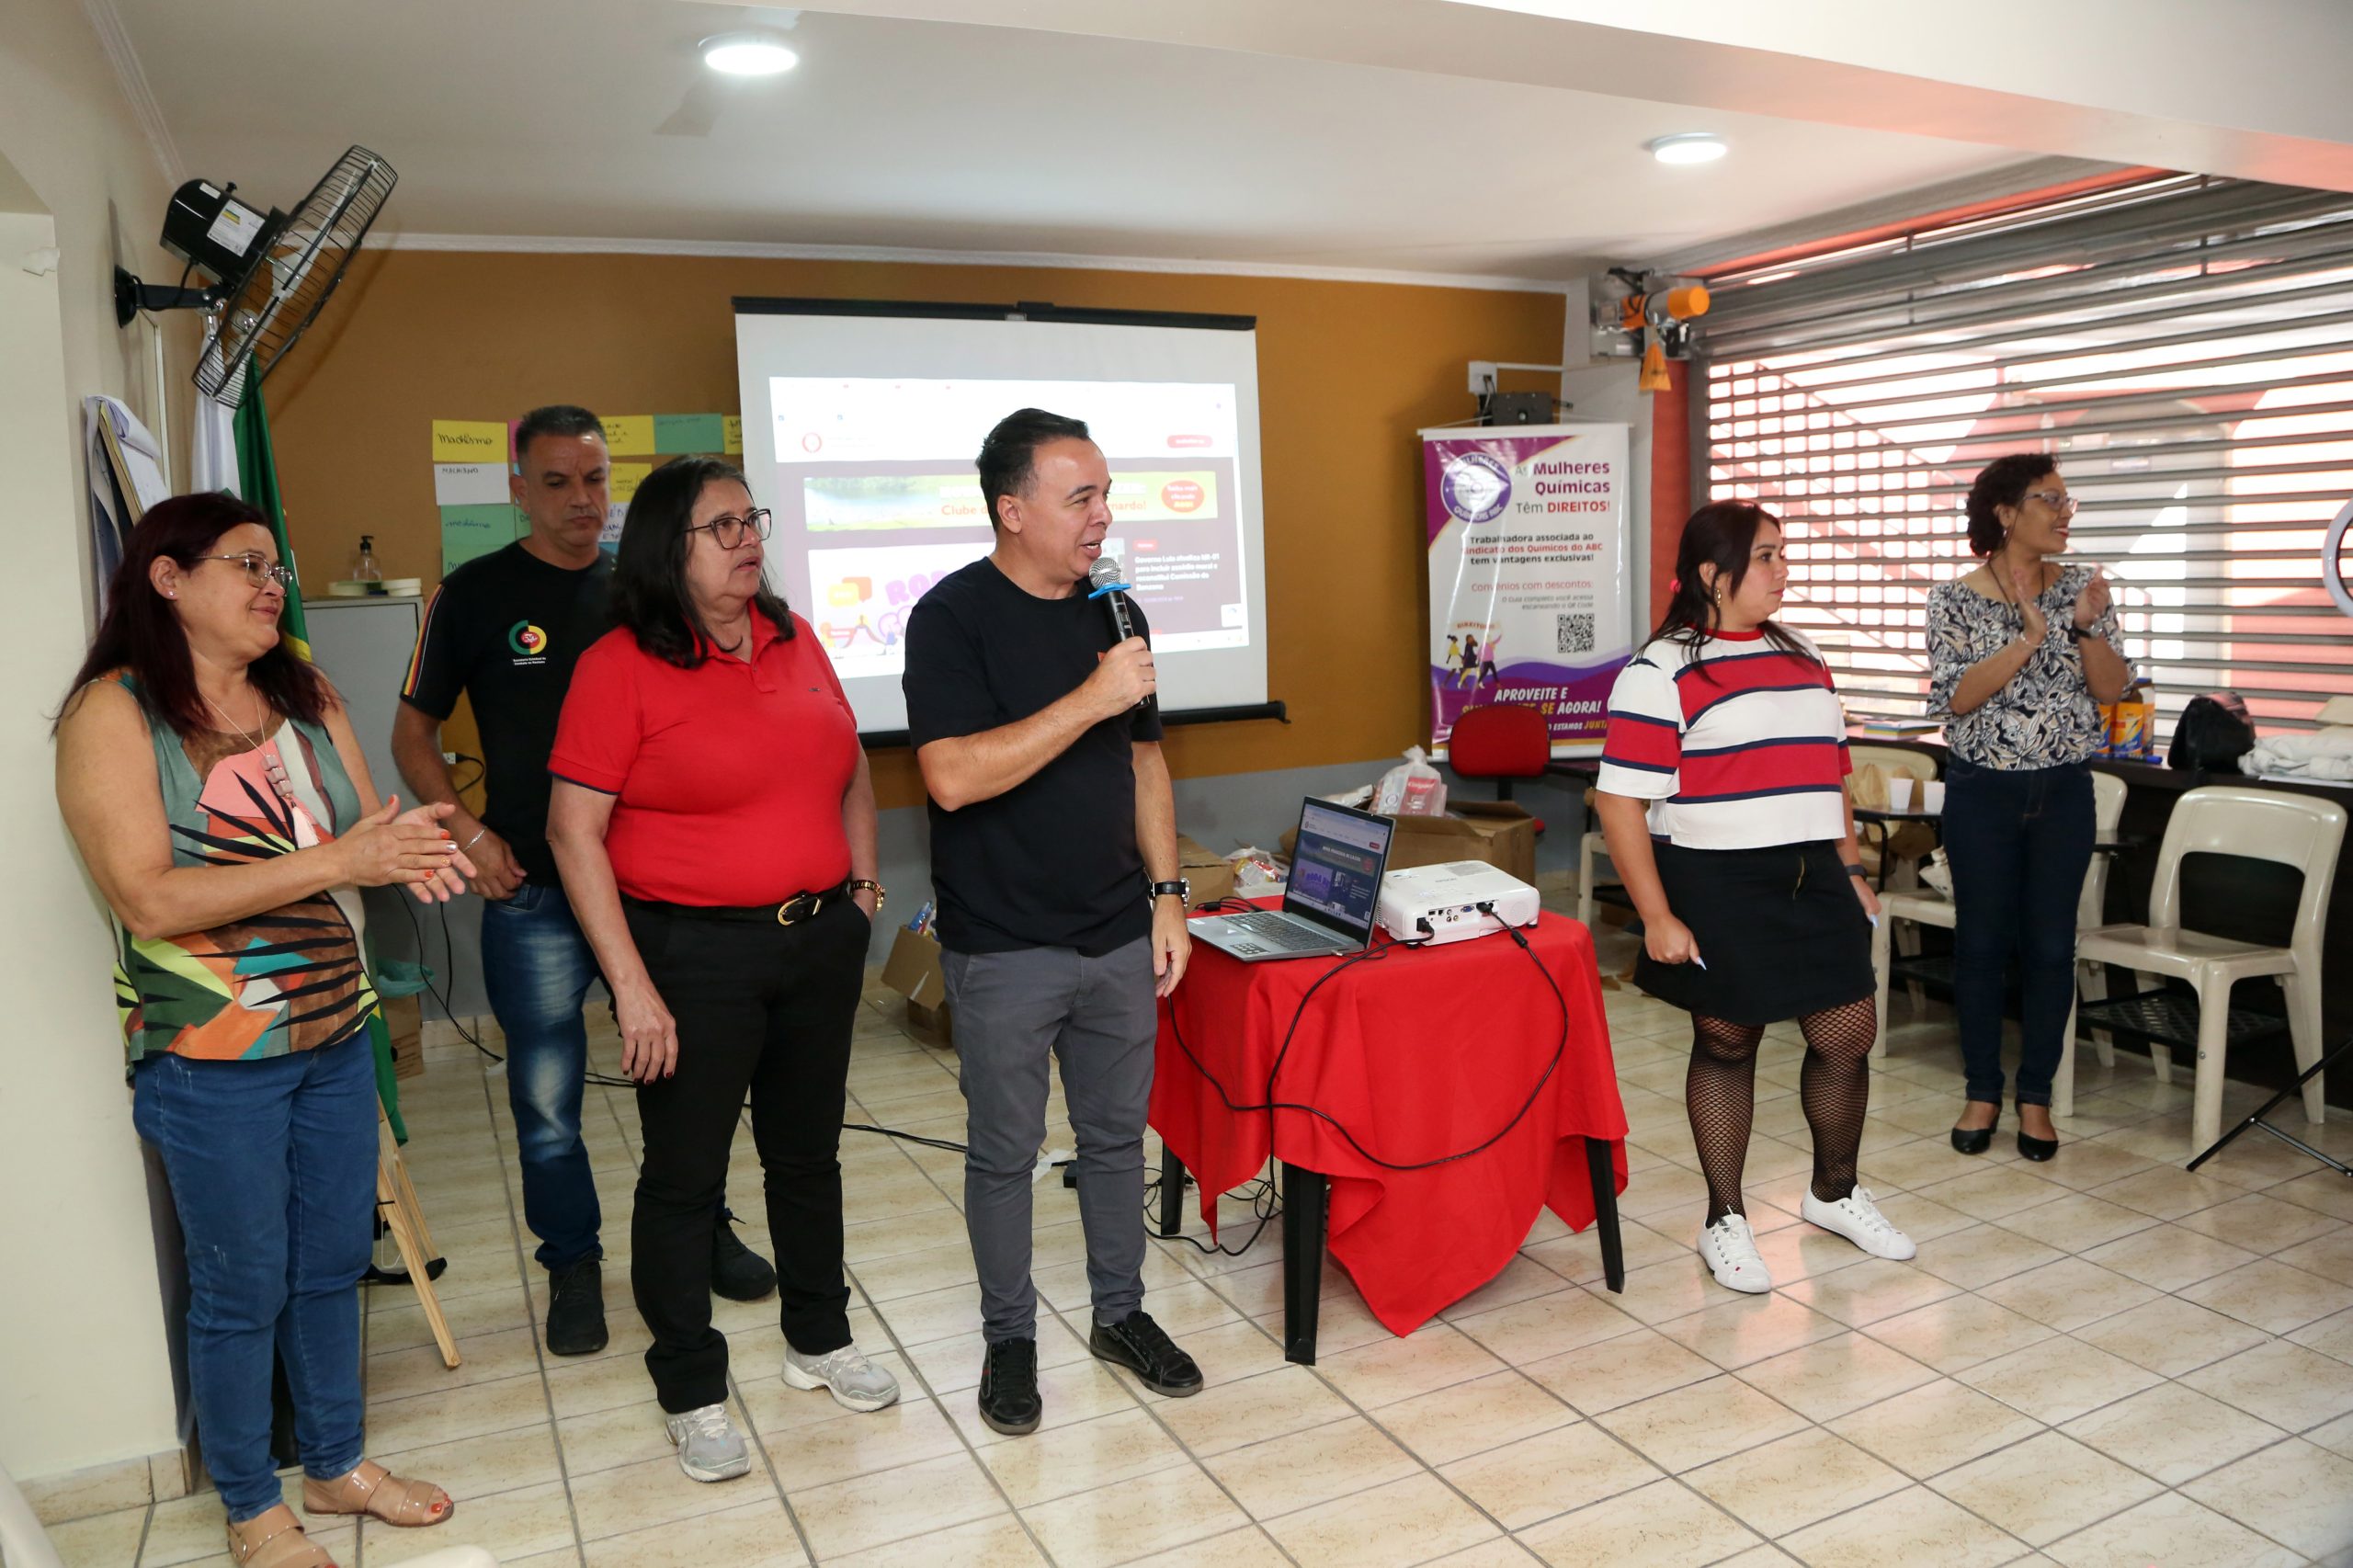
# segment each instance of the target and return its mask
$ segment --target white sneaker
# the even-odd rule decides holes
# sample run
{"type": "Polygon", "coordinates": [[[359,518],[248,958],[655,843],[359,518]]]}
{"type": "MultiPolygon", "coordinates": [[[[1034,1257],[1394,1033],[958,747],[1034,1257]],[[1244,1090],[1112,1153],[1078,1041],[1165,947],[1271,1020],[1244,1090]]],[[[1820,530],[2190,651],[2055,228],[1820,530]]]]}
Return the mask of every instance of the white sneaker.
{"type": "Polygon", "coordinates": [[[852,1343],[821,1357],[808,1357],[788,1346],[782,1375],[789,1386],[803,1390],[827,1388],[839,1404],[855,1411],[870,1412],[884,1408],[900,1398],[900,1385],[887,1370],[877,1367],[852,1343]]]}
{"type": "Polygon", "coordinates": [[[724,1404],[712,1404],[682,1414],[665,1416],[665,1429],[678,1451],[679,1465],[686,1475],[698,1482],[718,1482],[746,1474],[751,1462],[745,1438],[734,1430],[724,1404]]]}
{"type": "Polygon", "coordinates": [[[1752,1231],[1744,1215],[1730,1212],[1707,1226],[1699,1236],[1698,1250],[1719,1284],[1745,1293],[1765,1293],[1771,1290],[1770,1275],[1756,1246],[1752,1231]]]}
{"type": "Polygon", "coordinates": [[[1870,1256],[1892,1260],[1909,1260],[1916,1256],[1915,1242],[1887,1221],[1876,1207],[1869,1191],[1858,1186],[1845,1198],[1835,1203],[1824,1202],[1807,1190],[1801,1204],[1801,1215],[1804,1221],[1844,1236],[1870,1256]]]}

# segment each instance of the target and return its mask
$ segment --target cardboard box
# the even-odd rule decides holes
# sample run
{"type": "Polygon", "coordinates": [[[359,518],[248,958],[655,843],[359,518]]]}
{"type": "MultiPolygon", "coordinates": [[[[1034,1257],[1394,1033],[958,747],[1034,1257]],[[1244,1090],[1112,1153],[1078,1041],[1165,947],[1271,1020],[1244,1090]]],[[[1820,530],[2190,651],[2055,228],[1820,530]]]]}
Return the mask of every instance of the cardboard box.
{"type": "Polygon", "coordinates": [[[881,975],[882,983],[907,998],[909,1021],[920,1028],[935,1032],[945,1041],[952,1045],[952,1023],[945,994],[945,983],[940,962],[941,949],[935,935],[919,934],[903,927],[897,931],[881,975]]]}
{"type": "MultiPolygon", "coordinates": [[[[1535,820],[1524,808],[1508,801],[1461,801],[1449,802],[1449,813],[1444,816],[1394,816],[1390,819],[1397,825],[1387,867],[1392,869],[1458,861],[1476,861],[1494,865],[1533,886],[1535,882],[1535,820]]],[[[1296,829],[1286,830],[1279,844],[1286,860],[1294,854],[1296,829]]]]}
{"type": "Polygon", "coordinates": [[[1177,841],[1180,867],[1179,874],[1190,883],[1190,907],[1197,909],[1233,895],[1234,879],[1232,868],[1225,858],[1181,833],[1177,841]]]}
{"type": "Polygon", "coordinates": [[[420,1076],[425,1070],[422,1044],[421,998],[412,995],[381,1002],[381,1010],[389,1034],[396,1080],[420,1076]]]}

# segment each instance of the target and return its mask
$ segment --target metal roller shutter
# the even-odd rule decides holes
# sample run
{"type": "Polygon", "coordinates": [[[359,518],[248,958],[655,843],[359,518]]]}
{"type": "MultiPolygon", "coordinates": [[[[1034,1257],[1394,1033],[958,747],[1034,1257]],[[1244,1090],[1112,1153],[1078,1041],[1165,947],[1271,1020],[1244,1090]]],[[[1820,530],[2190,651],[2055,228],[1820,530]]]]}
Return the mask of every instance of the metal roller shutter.
{"type": "Polygon", "coordinates": [[[1713,276],[1692,408],[1702,494],[1756,500],[1788,520],[1794,566],[1784,619],[1824,643],[1853,712],[1918,716],[1927,683],[1924,628],[1927,590],[1971,566],[1961,503],[1977,469],[2005,451],[2050,450],[2079,501],[2072,557],[2097,562],[2113,580],[2131,654],[2156,684],[2162,739],[2188,698],[2224,686],[2242,692],[2264,729],[2309,728],[2322,701],[2353,690],[2353,626],[2331,605],[2319,571],[2324,531],[2353,490],[2353,197],[2251,183],[2172,176],[1785,267],[1713,276]]]}

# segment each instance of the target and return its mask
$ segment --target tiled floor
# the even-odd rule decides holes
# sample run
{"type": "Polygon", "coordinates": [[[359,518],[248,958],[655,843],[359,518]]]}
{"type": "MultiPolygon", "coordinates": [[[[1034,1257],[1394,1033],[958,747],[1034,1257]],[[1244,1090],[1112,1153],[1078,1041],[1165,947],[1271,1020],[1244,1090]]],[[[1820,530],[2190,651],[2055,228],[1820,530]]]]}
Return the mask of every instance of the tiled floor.
{"type": "MultiPolygon", "coordinates": [[[[1915,1264],[1880,1263],[1791,1218],[1809,1167],[1794,1040],[1776,1029],[1760,1064],[1749,1206],[1779,1289],[1742,1298],[1711,1284],[1689,1247],[1702,1198],[1682,1108],[1683,1017],[1625,990],[1608,1006],[1631,1128],[1625,1294],[1602,1290],[1597,1244],[1545,1216],[1499,1278],[1405,1341],[1386,1334],[1337,1274],[1326,1278],[1320,1366],[1282,1361],[1278,1229],[1239,1259],[1154,1243],[1149,1307],[1202,1361],[1210,1387],[1191,1401],[1156,1400],[1087,1358],[1083,1252],[1074,1198],[1051,1178],[1037,1187],[1045,1429],[1006,1441],[973,1415],[980,1341],[955,1155],[857,1132],[844,1136],[855,1332],[906,1388],[899,1406],[862,1416],[781,1383],[774,1303],[719,1307],[734,1348],[736,1404],[756,1439],[753,1474],[722,1486],[688,1483],[668,1458],[625,1284],[634,1118],[628,1092],[593,1089],[589,1142],[606,1205],[610,1349],[588,1361],[545,1358],[535,1338],[545,1287],[518,1227],[505,1085],[466,1055],[443,1054],[405,1091],[412,1168],[449,1268],[441,1289],[465,1361],[445,1372],[405,1291],[369,1293],[367,1372],[373,1455],[447,1485],[461,1505],[447,1528],[326,1534],[347,1567],[379,1568],[441,1545],[478,1541],[513,1565],[998,1564],[2065,1564],[2072,1568],[2234,1568],[2353,1561],[2353,1184],[2269,1141],[2245,1140],[2195,1177],[2180,1171],[2189,1096],[2128,1055],[2108,1071],[2086,1055],[2076,1115],[2056,1163],[2026,1166],[2006,1140],[1974,1161],[1945,1146],[1961,1085],[1948,1022],[1901,1023],[1873,1091],[1864,1178],[1922,1245],[1915,1264]]],[[[951,1140],[962,1130],[952,1058],[899,1032],[895,998],[874,990],[858,1026],[852,1117],[951,1140]]],[[[69,1564],[222,1563],[219,1507],[209,1495],[55,1528],[69,1564]]],[[[761,1212],[748,1134],[737,1142],[733,1204],[761,1212]]],[[[2353,1150],[2353,1124],[2330,1123],[2328,1146],[2353,1150]]]]}

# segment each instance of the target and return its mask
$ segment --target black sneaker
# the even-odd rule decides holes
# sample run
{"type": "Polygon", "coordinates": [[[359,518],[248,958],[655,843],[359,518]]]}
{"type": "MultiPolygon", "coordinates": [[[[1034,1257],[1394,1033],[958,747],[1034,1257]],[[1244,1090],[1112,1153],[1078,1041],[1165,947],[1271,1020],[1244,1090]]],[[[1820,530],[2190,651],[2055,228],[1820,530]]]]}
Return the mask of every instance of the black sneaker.
{"type": "Polygon", "coordinates": [[[592,1256],[550,1273],[551,1298],[546,1324],[546,1343],[550,1353],[560,1356],[585,1356],[602,1351],[609,1342],[602,1301],[600,1260],[592,1256]]]}
{"type": "Polygon", "coordinates": [[[714,1224],[711,1271],[712,1290],[721,1297],[738,1301],[756,1301],[769,1295],[777,1286],[777,1275],[771,1264],[748,1249],[733,1232],[732,1212],[722,1207],[714,1224]]]}
{"type": "Polygon", "coordinates": [[[988,1344],[976,1401],[983,1423],[1003,1435],[1018,1436],[1035,1432],[1041,1419],[1042,1404],[1038,1383],[1037,1348],[1034,1337],[988,1344]]]}
{"type": "Polygon", "coordinates": [[[1090,1349],[1097,1358],[1131,1369],[1151,1391],[1169,1397],[1187,1397],[1199,1392],[1203,1385],[1202,1374],[1194,1360],[1178,1347],[1147,1313],[1139,1308],[1116,1325],[1095,1324],[1090,1338],[1090,1349]]]}

